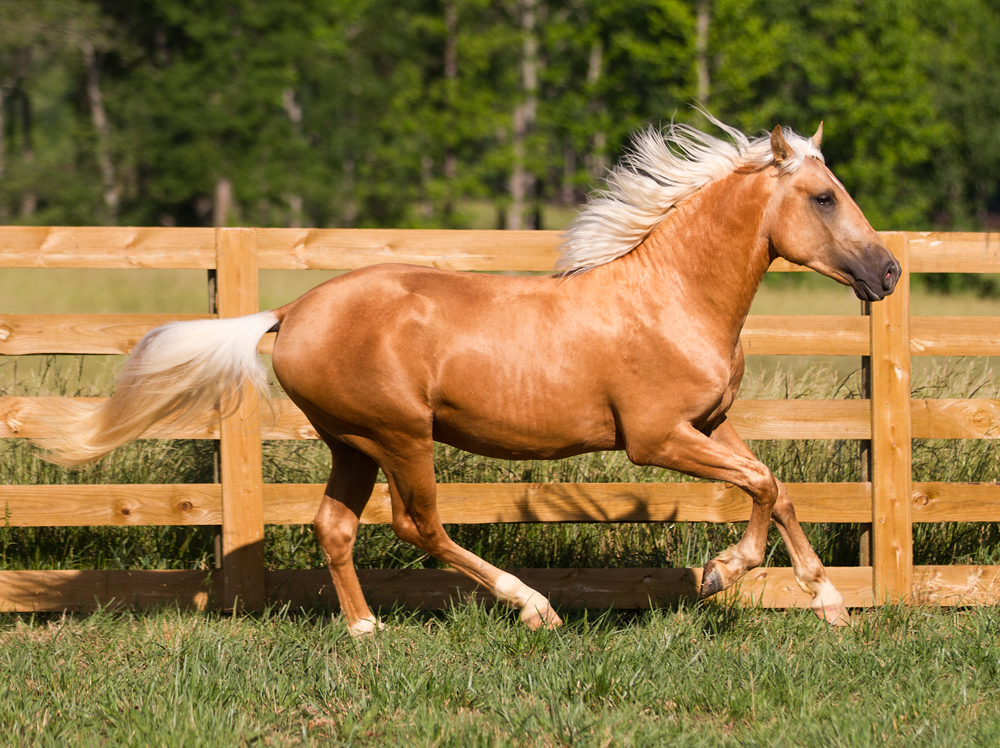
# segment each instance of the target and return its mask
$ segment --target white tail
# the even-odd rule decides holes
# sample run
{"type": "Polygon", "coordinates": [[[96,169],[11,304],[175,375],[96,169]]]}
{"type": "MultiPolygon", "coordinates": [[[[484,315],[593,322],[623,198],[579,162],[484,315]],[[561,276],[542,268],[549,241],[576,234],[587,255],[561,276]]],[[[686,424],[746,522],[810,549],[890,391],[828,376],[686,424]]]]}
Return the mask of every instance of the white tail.
{"type": "Polygon", "coordinates": [[[266,398],[269,393],[267,371],[257,352],[258,341],[279,319],[273,311],[225,320],[202,320],[171,323],[152,330],[141,339],[127,361],[112,397],[97,406],[76,401],[60,401],[58,406],[59,430],[57,435],[37,440],[38,445],[49,451],[45,459],[62,465],[79,465],[99,459],[123,443],[139,437],[153,424],[171,417],[182,423],[198,422],[218,409],[226,416],[239,408],[247,381],[266,398]]]}

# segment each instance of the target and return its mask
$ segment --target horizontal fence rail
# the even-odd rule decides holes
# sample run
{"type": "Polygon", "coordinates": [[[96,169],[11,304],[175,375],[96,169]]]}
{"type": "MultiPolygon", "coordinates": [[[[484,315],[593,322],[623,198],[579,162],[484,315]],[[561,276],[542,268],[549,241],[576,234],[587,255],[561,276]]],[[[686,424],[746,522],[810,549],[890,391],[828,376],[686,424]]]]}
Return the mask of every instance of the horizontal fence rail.
{"type": "MultiPolygon", "coordinates": [[[[1000,318],[909,316],[909,273],[937,272],[1000,273],[1000,234],[920,233],[889,232],[882,236],[905,267],[895,294],[872,306],[871,316],[750,316],[741,335],[747,355],[823,355],[871,357],[871,395],[853,400],[737,400],[729,417],[744,439],[853,439],[871,442],[871,474],[861,483],[787,485],[800,521],[872,523],[871,565],[828,569],[830,578],[853,608],[895,600],[941,604],[986,604],[1000,601],[1000,566],[913,566],[912,525],[919,522],[1000,521],[1000,484],[912,483],[909,452],[912,439],[986,439],[1000,437],[1000,401],[980,399],[910,399],[909,374],[912,356],[1000,356],[1000,318]]],[[[250,406],[208,428],[165,422],[146,435],[150,438],[218,440],[221,466],[220,483],[200,485],[0,485],[9,526],[217,525],[222,527],[223,571],[0,571],[0,611],[87,610],[114,603],[144,607],[174,600],[198,608],[213,606],[260,608],[266,603],[337,604],[326,570],[265,570],[262,543],[264,525],[311,523],[322,494],[322,484],[264,484],[261,477],[262,440],[316,439],[305,416],[288,401],[278,399],[271,408],[250,406]]],[[[403,262],[466,271],[549,272],[559,252],[557,232],[385,230],[1,227],[0,268],[182,268],[214,271],[216,290],[214,314],[0,314],[0,355],[78,354],[127,355],[146,331],[168,321],[232,317],[257,312],[259,269],[348,270],[384,262],[403,262]]],[[[442,520],[447,523],[542,522],[732,522],[748,519],[751,500],[738,489],[721,484],[684,482],[652,484],[440,484],[438,495],[442,520]]],[[[517,569],[526,582],[566,606],[642,608],[696,594],[701,569],[517,569]]],[[[359,575],[372,604],[438,607],[473,588],[465,578],[446,570],[361,570],[359,575]]],[[[731,595],[771,607],[802,607],[810,602],[786,567],[753,570],[731,595]]],[[[0,397],[0,438],[37,438],[51,434],[48,415],[56,397],[0,397]]],[[[361,519],[366,524],[391,522],[387,488],[378,485],[361,519]]],[[[777,272],[805,271],[780,259],[770,269],[777,272]]],[[[259,344],[260,353],[270,353],[275,335],[269,333],[259,344]]]]}

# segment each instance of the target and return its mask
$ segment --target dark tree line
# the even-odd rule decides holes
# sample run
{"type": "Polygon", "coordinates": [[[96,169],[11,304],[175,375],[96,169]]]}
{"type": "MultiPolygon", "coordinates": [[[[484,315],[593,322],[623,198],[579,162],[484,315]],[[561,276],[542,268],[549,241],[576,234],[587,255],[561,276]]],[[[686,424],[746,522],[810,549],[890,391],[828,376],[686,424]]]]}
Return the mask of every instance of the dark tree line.
{"type": "Polygon", "coordinates": [[[466,226],[469,205],[488,205],[502,228],[538,228],[542,203],[577,204],[627,145],[630,131],[650,123],[700,120],[693,102],[749,132],[782,123],[809,134],[825,119],[824,152],[878,229],[982,228],[1000,208],[1000,2],[987,0],[565,0],[6,0],[0,4],[0,222],[46,224],[333,226],[466,226]]]}

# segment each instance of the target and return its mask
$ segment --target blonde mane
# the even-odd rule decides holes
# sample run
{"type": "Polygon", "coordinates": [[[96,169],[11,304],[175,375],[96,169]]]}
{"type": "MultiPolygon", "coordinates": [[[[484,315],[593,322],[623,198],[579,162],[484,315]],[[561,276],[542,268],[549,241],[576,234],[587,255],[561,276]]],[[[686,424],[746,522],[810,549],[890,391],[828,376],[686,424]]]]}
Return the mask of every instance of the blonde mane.
{"type": "MultiPolygon", "coordinates": [[[[637,135],[632,148],[609,173],[605,188],[595,194],[565,232],[556,269],[568,274],[584,271],[619,258],[638,246],[669,212],[702,188],[742,167],[759,168],[773,162],[769,133],[750,139],[740,131],[705,114],[709,121],[727,134],[731,142],[714,137],[687,125],[671,123],[664,131],[652,127],[637,135]]],[[[822,154],[810,139],[783,128],[783,135],[793,155],[779,165],[783,173],[795,172],[808,155],[823,160],[822,154]]]]}

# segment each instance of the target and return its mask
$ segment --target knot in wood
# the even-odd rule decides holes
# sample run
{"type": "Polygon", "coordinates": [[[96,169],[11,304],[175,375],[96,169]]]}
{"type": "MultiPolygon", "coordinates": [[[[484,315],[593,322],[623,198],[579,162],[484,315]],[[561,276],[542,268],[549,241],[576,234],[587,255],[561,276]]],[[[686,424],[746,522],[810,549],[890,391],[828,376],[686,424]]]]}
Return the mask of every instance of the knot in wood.
{"type": "Polygon", "coordinates": [[[10,327],[4,324],[0,324],[0,341],[4,341],[8,340],[11,335],[13,331],[10,327]]]}
{"type": "Polygon", "coordinates": [[[193,507],[192,502],[184,500],[177,506],[182,512],[186,512],[190,511],[193,507]]]}
{"type": "Polygon", "coordinates": [[[975,425],[982,427],[989,427],[992,423],[992,419],[990,413],[983,409],[976,409],[972,415],[972,420],[975,425]]]}
{"type": "Polygon", "coordinates": [[[930,498],[927,494],[923,493],[917,493],[914,497],[915,503],[920,506],[926,506],[929,504],[930,498]]]}
{"type": "Polygon", "coordinates": [[[125,516],[129,516],[130,514],[130,509],[124,506],[121,510],[121,514],[125,516]]]}

